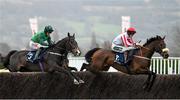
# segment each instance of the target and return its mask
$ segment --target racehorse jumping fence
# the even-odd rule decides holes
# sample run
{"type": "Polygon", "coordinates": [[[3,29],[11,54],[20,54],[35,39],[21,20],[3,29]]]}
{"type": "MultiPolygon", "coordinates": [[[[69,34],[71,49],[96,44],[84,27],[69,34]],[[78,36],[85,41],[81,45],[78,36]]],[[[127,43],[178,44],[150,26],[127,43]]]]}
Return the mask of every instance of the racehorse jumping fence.
{"type": "MultiPolygon", "coordinates": [[[[164,59],[161,57],[153,57],[151,61],[151,65],[150,70],[152,70],[152,71],[157,73],[158,74],[180,74],[180,57],[169,57],[168,59],[164,59]]],[[[85,57],[69,57],[69,61],[70,59],[69,64],[70,66],[75,67],[76,67],[79,71],[81,67],[84,62],[86,62],[84,58],[85,57]]],[[[115,72],[118,70],[116,70],[112,68],[111,67],[109,71],[111,72],[115,72]]]]}

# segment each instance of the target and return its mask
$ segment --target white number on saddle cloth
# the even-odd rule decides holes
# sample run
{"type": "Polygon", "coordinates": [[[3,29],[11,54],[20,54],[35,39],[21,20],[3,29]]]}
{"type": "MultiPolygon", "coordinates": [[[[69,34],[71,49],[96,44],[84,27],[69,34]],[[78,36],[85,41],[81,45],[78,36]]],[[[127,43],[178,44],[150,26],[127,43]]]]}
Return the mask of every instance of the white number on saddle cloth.
{"type": "Polygon", "coordinates": [[[31,53],[30,51],[27,55],[27,59],[30,60],[32,59],[33,55],[32,51],[31,53]]]}

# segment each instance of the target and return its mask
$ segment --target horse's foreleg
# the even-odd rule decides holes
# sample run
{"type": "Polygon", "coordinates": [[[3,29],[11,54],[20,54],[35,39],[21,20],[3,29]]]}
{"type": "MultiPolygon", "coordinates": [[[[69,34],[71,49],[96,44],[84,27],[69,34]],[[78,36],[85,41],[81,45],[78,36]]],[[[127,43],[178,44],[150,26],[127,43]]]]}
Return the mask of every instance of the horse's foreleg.
{"type": "Polygon", "coordinates": [[[87,67],[89,67],[89,64],[83,63],[82,67],[81,67],[80,71],[83,71],[85,68],[87,71],[87,67]]]}
{"type": "Polygon", "coordinates": [[[77,68],[68,66],[68,68],[70,71],[75,70],[73,71],[78,71],[77,68]]]}
{"type": "Polygon", "coordinates": [[[143,74],[148,75],[148,77],[143,86],[144,89],[146,90],[146,88],[149,92],[155,80],[156,74],[153,72],[148,70],[146,71],[142,71],[137,74],[143,74]],[[153,77],[152,82],[151,79],[152,75],[153,77]]]}
{"type": "Polygon", "coordinates": [[[79,83],[83,83],[85,82],[72,72],[70,70],[70,74],[77,80],[78,80],[79,83]]]}
{"type": "Polygon", "coordinates": [[[149,72],[148,74],[148,77],[146,81],[143,86],[144,89],[147,89],[150,83],[151,77],[152,76],[149,72]]]}
{"type": "MultiPolygon", "coordinates": [[[[74,84],[79,84],[80,82],[78,81],[80,81],[77,77],[77,76],[72,73],[72,72],[65,68],[57,65],[54,65],[53,67],[48,70],[51,72],[58,71],[59,72],[63,72],[69,76],[72,77],[70,78],[74,80],[74,84]]],[[[83,83],[82,81],[81,83],[83,83]]]]}
{"type": "Polygon", "coordinates": [[[156,76],[156,73],[152,72],[152,76],[153,76],[152,80],[149,85],[148,90],[149,91],[150,91],[152,86],[153,86],[156,76]]]}
{"type": "Polygon", "coordinates": [[[74,70],[74,71],[78,71],[77,68],[73,67],[70,67],[69,64],[64,63],[63,62],[62,67],[67,68],[71,71],[74,70]]]}

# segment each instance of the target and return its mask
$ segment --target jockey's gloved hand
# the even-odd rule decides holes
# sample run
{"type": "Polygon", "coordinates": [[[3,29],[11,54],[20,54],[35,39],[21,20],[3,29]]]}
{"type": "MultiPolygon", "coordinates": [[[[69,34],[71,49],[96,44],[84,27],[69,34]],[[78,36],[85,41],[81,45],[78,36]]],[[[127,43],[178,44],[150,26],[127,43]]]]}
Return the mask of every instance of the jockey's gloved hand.
{"type": "Polygon", "coordinates": [[[42,45],[39,44],[38,47],[43,48],[48,48],[48,46],[42,45]]]}
{"type": "Polygon", "coordinates": [[[131,50],[136,48],[135,47],[127,47],[127,50],[131,50]]]}
{"type": "Polygon", "coordinates": [[[42,42],[42,46],[48,46],[48,44],[44,42],[43,44],[42,42]]]}

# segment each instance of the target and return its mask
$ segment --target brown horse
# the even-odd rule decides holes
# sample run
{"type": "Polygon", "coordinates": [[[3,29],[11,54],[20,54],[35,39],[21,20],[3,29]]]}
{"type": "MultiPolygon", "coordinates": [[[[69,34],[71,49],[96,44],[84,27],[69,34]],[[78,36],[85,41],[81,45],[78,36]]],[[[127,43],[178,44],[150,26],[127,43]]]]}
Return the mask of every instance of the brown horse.
{"type": "Polygon", "coordinates": [[[67,74],[73,79],[75,84],[84,83],[83,80],[82,80],[69,70],[68,65],[66,62],[68,62],[67,56],[69,52],[70,52],[76,56],[78,56],[80,55],[80,51],[77,43],[75,39],[75,33],[72,37],[69,32],[68,35],[68,36],[63,39],[59,41],[55,44],[46,49],[45,50],[43,54],[43,59],[38,61],[38,63],[32,63],[28,61],[26,56],[29,51],[25,50],[21,51],[13,51],[9,52],[9,54],[4,58],[6,58],[4,62],[4,66],[10,70],[8,71],[15,72],[19,71],[28,72],[42,72],[40,71],[49,72],[55,72],[53,71],[63,72],[67,74]]]}
{"type": "Polygon", "coordinates": [[[86,61],[90,64],[86,64],[84,63],[81,69],[81,71],[84,69],[86,69],[94,73],[98,73],[100,71],[108,71],[108,70],[110,67],[111,66],[119,71],[133,75],[134,74],[144,74],[148,75],[148,78],[145,83],[143,88],[150,90],[154,82],[156,75],[157,74],[149,70],[151,59],[151,58],[155,52],[159,53],[163,58],[167,58],[169,57],[168,50],[164,41],[165,37],[161,38],[160,36],[155,36],[157,37],[150,38],[143,46],[139,46],[138,45],[139,49],[128,51],[131,52],[133,54],[132,59],[128,65],[127,66],[121,65],[115,62],[115,57],[116,53],[113,51],[100,48],[95,48],[91,50],[86,53],[85,57],[86,61]],[[152,82],[151,79],[152,75],[153,77],[152,82]]]}

